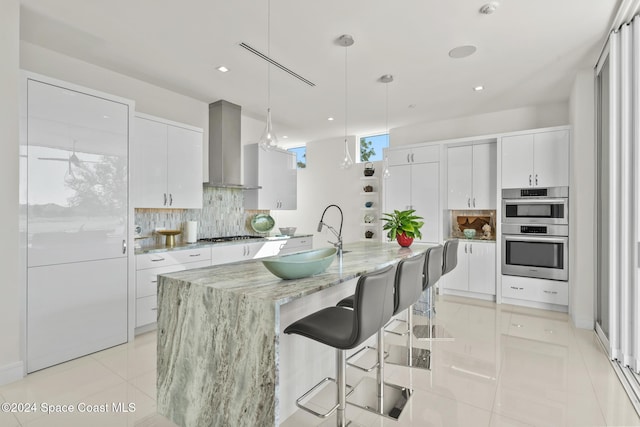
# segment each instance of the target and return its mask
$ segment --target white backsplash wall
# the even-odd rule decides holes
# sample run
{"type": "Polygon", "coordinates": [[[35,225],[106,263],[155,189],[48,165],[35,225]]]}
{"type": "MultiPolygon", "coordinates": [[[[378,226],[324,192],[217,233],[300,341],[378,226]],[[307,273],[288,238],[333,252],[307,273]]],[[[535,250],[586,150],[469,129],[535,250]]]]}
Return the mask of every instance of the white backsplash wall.
{"type": "MultiPolygon", "coordinates": [[[[168,229],[179,229],[184,231],[185,221],[198,221],[198,238],[218,236],[226,236],[250,234],[257,234],[248,225],[248,218],[254,215],[255,211],[245,211],[243,207],[243,190],[236,189],[204,187],[203,196],[203,209],[135,209],[135,224],[141,227],[143,236],[151,236],[151,238],[138,240],[142,248],[146,247],[164,244],[164,237],[153,233],[154,229],[161,227],[168,229]]],[[[176,239],[177,243],[183,242],[184,235],[180,234],[176,239]]]]}

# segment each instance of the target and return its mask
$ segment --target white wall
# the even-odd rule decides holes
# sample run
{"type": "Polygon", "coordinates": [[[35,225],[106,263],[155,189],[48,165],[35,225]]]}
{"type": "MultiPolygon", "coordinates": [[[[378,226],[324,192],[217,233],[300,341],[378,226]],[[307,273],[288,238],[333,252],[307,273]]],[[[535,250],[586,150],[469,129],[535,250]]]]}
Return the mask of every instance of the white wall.
{"type": "Polygon", "coordinates": [[[571,151],[570,206],[570,296],[570,314],[575,325],[580,328],[593,329],[594,325],[595,275],[594,266],[596,262],[595,243],[595,219],[596,214],[595,195],[595,128],[594,124],[595,114],[594,69],[587,69],[578,73],[573,85],[569,102],[570,122],[573,128],[571,151]]]}
{"type": "Polygon", "coordinates": [[[564,125],[569,122],[567,103],[557,103],[544,105],[526,107],[432,122],[426,122],[390,129],[390,145],[394,147],[403,145],[426,142],[476,136],[564,125]]]}
{"type": "MultiPolygon", "coordinates": [[[[337,204],[344,212],[343,239],[345,243],[359,241],[361,219],[360,200],[361,184],[360,179],[363,175],[363,164],[355,164],[352,168],[344,170],[339,168],[339,163],[343,159],[344,147],[344,136],[330,139],[315,141],[307,143],[306,148],[307,167],[303,169],[298,169],[298,180],[297,211],[272,211],[271,214],[276,221],[276,227],[296,226],[298,234],[314,234],[314,247],[324,247],[329,246],[328,240],[335,241],[333,234],[325,228],[321,233],[317,233],[317,226],[323,211],[328,204],[337,204]]],[[[325,216],[325,222],[338,230],[340,219],[337,209],[331,208],[325,216]]],[[[355,137],[349,136],[349,142],[350,152],[354,157],[355,137]]]]}
{"type": "Polygon", "coordinates": [[[0,59],[0,100],[0,139],[2,146],[2,156],[0,156],[0,192],[2,199],[0,206],[0,242],[0,269],[2,276],[0,283],[0,345],[0,384],[18,380],[23,374],[22,356],[21,325],[20,321],[24,302],[20,285],[19,252],[19,193],[19,89],[19,0],[0,0],[0,59]]]}

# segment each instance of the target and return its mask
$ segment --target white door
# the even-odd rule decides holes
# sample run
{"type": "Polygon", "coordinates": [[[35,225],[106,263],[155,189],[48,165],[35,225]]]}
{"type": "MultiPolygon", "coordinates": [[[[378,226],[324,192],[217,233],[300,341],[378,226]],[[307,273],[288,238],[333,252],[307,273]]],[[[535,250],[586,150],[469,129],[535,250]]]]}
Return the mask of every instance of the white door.
{"type": "Polygon", "coordinates": [[[495,243],[469,243],[469,252],[468,256],[469,264],[469,291],[472,292],[494,295],[496,294],[495,251],[495,243]]]}
{"type": "Polygon", "coordinates": [[[202,163],[202,133],[174,126],[168,126],[167,170],[168,174],[167,182],[168,202],[168,207],[188,209],[202,209],[203,184],[202,163]]]}
{"type": "Polygon", "coordinates": [[[469,291],[469,271],[468,264],[469,244],[470,243],[460,239],[458,246],[458,260],[455,268],[443,277],[443,288],[446,289],[465,291],[469,291]]]}
{"type": "Polygon", "coordinates": [[[145,208],[165,208],[168,202],[167,185],[167,125],[165,124],[143,118],[135,117],[131,150],[132,156],[131,162],[132,166],[132,199],[134,207],[145,208]]]}
{"type": "Polygon", "coordinates": [[[440,240],[439,225],[440,221],[439,190],[439,163],[434,162],[432,163],[413,164],[411,167],[411,204],[417,215],[423,217],[424,225],[421,230],[422,237],[419,241],[423,242],[438,243],[440,240]]]}
{"type": "Polygon", "coordinates": [[[533,186],[533,135],[529,134],[525,135],[519,135],[504,137],[502,139],[502,188],[528,188],[533,186]]]}
{"type": "Polygon", "coordinates": [[[27,372],[31,372],[126,342],[127,338],[127,258],[120,258],[28,268],[27,311],[27,372]]]}
{"type": "Polygon", "coordinates": [[[447,203],[448,209],[468,209],[473,207],[471,203],[473,198],[472,189],[473,182],[472,171],[473,165],[472,156],[474,147],[470,146],[460,146],[458,147],[452,147],[448,148],[447,165],[447,184],[448,190],[447,203]]]}
{"type": "Polygon", "coordinates": [[[107,258],[124,257],[123,246],[127,239],[128,205],[127,199],[129,106],[124,104],[38,81],[29,79],[27,101],[28,160],[27,187],[28,267],[107,258]]]}
{"type": "Polygon", "coordinates": [[[496,209],[496,143],[491,143],[487,144],[473,145],[473,171],[472,178],[473,194],[471,206],[475,209],[496,209]]]}
{"type": "Polygon", "coordinates": [[[545,132],[534,135],[534,184],[539,187],[569,186],[569,130],[563,130],[561,131],[545,132]]]}

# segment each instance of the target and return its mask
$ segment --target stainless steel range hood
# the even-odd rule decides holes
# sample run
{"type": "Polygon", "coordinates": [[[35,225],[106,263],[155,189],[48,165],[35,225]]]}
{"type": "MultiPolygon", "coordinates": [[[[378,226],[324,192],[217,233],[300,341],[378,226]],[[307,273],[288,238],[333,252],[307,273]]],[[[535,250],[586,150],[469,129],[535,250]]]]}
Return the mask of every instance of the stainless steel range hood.
{"type": "Polygon", "coordinates": [[[225,188],[254,189],[259,188],[242,185],[241,175],[242,171],[241,138],[241,106],[223,100],[209,104],[209,182],[205,182],[204,186],[225,188]]]}

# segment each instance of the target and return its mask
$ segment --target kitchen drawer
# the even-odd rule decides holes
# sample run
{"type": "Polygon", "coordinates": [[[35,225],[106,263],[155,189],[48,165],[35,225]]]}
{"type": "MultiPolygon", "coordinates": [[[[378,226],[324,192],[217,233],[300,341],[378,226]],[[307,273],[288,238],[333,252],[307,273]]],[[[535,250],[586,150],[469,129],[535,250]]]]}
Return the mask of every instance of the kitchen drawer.
{"type": "Polygon", "coordinates": [[[502,297],[511,298],[560,305],[568,305],[568,282],[510,276],[502,275],[502,297]]]}
{"type": "Polygon", "coordinates": [[[280,251],[280,254],[286,254],[291,253],[308,250],[312,249],[313,243],[313,237],[303,237],[295,238],[295,237],[289,239],[284,242],[280,251]]]}
{"type": "Polygon", "coordinates": [[[200,248],[185,250],[178,250],[163,252],[136,255],[136,269],[139,270],[151,268],[163,267],[172,265],[211,260],[211,247],[203,247],[205,248],[200,248]]]}
{"type": "Polygon", "coordinates": [[[139,270],[136,273],[136,297],[139,298],[154,295],[156,295],[157,289],[157,275],[179,271],[210,266],[210,261],[208,260],[195,262],[183,264],[139,270]]]}
{"type": "Polygon", "coordinates": [[[136,303],[136,327],[143,326],[157,321],[157,297],[155,295],[141,298],[137,298],[136,303]]]}

